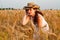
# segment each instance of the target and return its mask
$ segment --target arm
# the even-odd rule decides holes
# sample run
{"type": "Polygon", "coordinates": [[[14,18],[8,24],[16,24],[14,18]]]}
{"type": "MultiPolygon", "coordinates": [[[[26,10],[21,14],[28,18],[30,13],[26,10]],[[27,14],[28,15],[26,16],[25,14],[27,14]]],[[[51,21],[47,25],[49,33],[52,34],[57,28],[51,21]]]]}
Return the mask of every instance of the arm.
{"type": "Polygon", "coordinates": [[[40,29],[41,27],[43,31],[48,32],[49,31],[49,27],[47,22],[45,20],[43,16],[39,15],[37,16],[39,16],[38,20],[39,18],[39,21],[38,25],[40,29]]]}
{"type": "Polygon", "coordinates": [[[40,14],[38,14],[38,27],[41,28],[42,26],[42,18],[40,14]]]}
{"type": "Polygon", "coordinates": [[[26,25],[30,18],[28,15],[26,15],[23,17],[23,21],[22,24],[25,25],[26,25]]]}

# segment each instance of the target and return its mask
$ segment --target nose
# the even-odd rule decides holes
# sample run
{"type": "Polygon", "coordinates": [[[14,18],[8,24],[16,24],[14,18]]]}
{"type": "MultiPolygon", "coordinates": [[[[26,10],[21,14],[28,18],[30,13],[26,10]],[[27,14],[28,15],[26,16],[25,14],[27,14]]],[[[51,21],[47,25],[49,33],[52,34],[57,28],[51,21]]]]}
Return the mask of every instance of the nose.
{"type": "Polygon", "coordinates": [[[27,11],[30,13],[30,10],[27,11]]]}

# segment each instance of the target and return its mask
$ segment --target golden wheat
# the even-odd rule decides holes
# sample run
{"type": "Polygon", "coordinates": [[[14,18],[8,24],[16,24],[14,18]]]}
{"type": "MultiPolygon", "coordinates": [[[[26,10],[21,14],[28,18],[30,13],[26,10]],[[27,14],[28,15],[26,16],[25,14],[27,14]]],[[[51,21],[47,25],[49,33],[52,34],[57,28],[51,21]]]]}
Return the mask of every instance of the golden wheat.
{"type": "MultiPolygon", "coordinates": [[[[25,13],[24,10],[0,10],[0,40],[33,40],[33,35],[34,31],[30,22],[26,25],[24,26],[21,24],[22,20],[23,17],[25,13]]],[[[48,35],[50,36],[46,39],[51,40],[60,40],[60,10],[42,10],[42,12],[44,15],[44,17],[48,23],[50,28],[50,31],[56,34],[58,36],[56,37],[52,35],[48,35]]],[[[45,34],[41,35],[44,37],[45,37],[45,34]]]]}

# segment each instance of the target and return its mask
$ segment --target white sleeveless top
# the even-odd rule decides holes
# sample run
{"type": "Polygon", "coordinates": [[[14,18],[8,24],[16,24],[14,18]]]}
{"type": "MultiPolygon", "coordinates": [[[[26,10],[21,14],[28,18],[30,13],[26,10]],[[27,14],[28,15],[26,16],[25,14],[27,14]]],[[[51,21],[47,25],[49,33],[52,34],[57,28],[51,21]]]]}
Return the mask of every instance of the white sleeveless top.
{"type": "MultiPolygon", "coordinates": [[[[39,18],[40,20],[41,18],[40,22],[41,20],[41,24],[40,24],[43,32],[44,30],[45,32],[49,31],[49,27],[48,24],[42,15],[38,14],[39,18]]],[[[32,23],[36,28],[37,25],[33,23],[32,23]]],[[[33,20],[32,18],[31,20],[33,20]]]]}

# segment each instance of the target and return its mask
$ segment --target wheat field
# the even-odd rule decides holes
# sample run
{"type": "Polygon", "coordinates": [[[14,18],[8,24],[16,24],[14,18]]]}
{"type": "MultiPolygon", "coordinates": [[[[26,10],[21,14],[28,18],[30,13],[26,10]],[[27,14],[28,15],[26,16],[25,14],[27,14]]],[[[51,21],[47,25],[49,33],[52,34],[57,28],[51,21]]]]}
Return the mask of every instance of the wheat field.
{"type": "MultiPolygon", "coordinates": [[[[22,19],[25,13],[24,10],[0,10],[0,40],[33,40],[33,37],[34,29],[33,29],[31,24],[30,21],[28,22],[29,23],[24,26],[20,23],[22,23],[22,19]]],[[[50,31],[56,34],[58,36],[56,37],[52,36],[54,35],[49,35],[47,39],[48,40],[60,40],[60,10],[41,10],[41,11],[43,14],[45,19],[48,23],[50,28],[50,31]]],[[[44,37],[44,36],[43,35],[43,37],[44,37]]]]}

